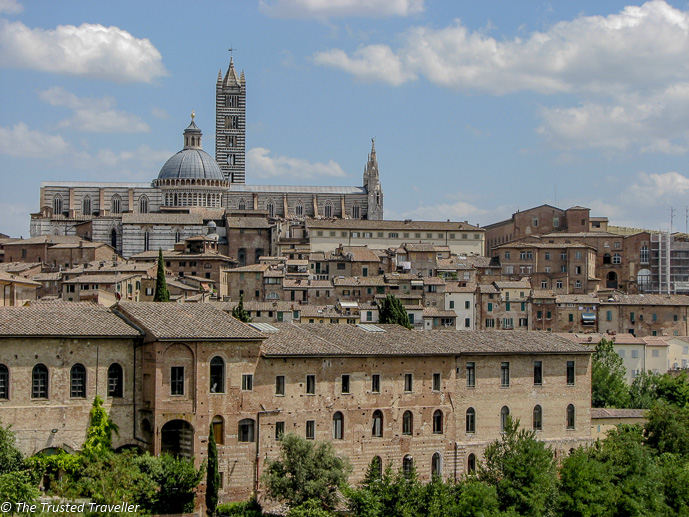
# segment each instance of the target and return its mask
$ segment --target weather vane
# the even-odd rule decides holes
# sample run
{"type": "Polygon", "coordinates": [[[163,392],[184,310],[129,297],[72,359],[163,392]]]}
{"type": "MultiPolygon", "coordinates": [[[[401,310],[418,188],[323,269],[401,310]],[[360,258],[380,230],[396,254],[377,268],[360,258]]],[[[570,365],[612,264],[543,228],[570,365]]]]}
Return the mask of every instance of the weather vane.
{"type": "Polygon", "coordinates": [[[237,49],[231,46],[230,47],[228,50],[231,54],[231,58],[233,55],[233,51],[237,50],[237,49]]]}

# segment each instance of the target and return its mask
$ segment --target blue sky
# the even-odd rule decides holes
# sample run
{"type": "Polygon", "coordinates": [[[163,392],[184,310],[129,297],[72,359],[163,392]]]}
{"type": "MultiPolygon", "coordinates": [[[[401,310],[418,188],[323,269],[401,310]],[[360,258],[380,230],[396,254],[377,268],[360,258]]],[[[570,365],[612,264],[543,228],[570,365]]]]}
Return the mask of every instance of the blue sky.
{"type": "Polygon", "coordinates": [[[0,0],[0,232],[28,236],[29,213],[37,210],[40,181],[148,181],[154,179],[167,158],[182,147],[182,133],[193,109],[204,136],[204,148],[213,155],[214,87],[219,69],[226,70],[232,45],[236,67],[245,71],[247,82],[247,184],[360,185],[371,137],[375,137],[388,219],[466,220],[483,225],[506,218],[515,211],[548,202],[564,208],[581,204],[615,224],[656,229],[669,227],[671,205],[677,210],[674,228],[684,231],[689,190],[689,5],[686,1],[600,2],[377,0],[150,1],[0,0]]]}

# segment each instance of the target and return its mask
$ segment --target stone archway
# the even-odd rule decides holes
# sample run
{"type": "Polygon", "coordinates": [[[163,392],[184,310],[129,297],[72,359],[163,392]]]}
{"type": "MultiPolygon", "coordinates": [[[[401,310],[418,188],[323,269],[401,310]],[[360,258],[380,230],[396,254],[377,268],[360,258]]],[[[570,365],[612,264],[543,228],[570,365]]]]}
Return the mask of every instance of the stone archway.
{"type": "Polygon", "coordinates": [[[167,453],[177,457],[191,458],[193,454],[194,429],[189,423],[183,420],[173,420],[166,423],[161,430],[161,453],[167,453]]]}
{"type": "Polygon", "coordinates": [[[618,277],[616,272],[613,271],[609,271],[606,277],[606,287],[612,289],[616,289],[618,286],[618,277]]]}

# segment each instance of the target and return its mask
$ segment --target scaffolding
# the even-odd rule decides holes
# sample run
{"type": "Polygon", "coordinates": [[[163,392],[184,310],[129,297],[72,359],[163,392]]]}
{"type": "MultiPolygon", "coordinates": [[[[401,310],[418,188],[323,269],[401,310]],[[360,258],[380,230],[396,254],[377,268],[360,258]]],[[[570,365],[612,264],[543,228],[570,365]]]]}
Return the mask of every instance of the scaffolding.
{"type": "Polygon", "coordinates": [[[660,231],[651,233],[650,281],[639,282],[640,292],[652,294],[689,294],[689,240],[686,234],[673,234],[669,231],[660,231]]]}

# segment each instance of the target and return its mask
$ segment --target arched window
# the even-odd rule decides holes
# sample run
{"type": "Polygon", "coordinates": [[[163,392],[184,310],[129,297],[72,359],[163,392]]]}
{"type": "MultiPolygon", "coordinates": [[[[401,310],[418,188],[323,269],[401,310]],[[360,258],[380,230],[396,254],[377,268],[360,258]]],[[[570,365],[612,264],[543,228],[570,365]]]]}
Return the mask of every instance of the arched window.
{"type": "Polygon", "coordinates": [[[239,421],[238,428],[238,442],[254,442],[254,429],[255,423],[253,419],[244,419],[239,421]]]}
{"type": "Polygon", "coordinates": [[[273,201],[271,199],[267,204],[267,208],[269,216],[270,217],[275,217],[275,205],[273,201]]]}
{"type": "Polygon", "coordinates": [[[9,371],[6,365],[0,364],[0,399],[9,399],[9,371]]]}
{"type": "Polygon", "coordinates": [[[343,414],[338,411],[333,416],[333,439],[338,440],[343,440],[343,414]]]}
{"type": "Polygon", "coordinates": [[[117,233],[116,229],[113,228],[111,231],[111,246],[115,249],[117,249],[117,233]]]}
{"type": "Polygon", "coordinates": [[[143,234],[143,243],[144,251],[149,251],[150,247],[150,233],[147,229],[143,234]]]}
{"type": "Polygon", "coordinates": [[[62,214],[63,201],[61,195],[57,194],[53,197],[53,215],[58,215],[62,214]]]}
{"type": "Polygon", "coordinates": [[[443,434],[443,414],[441,410],[436,410],[433,414],[433,434],[443,434]]]}
{"type": "Polygon", "coordinates": [[[91,200],[89,196],[85,196],[82,200],[82,215],[92,215],[91,200]]]}
{"type": "Polygon", "coordinates": [[[225,363],[222,357],[218,356],[214,356],[210,362],[210,393],[225,393],[225,363]]]}
{"type": "Polygon", "coordinates": [[[32,375],[32,385],[31,396],[35,399],[47,399],[49,392],[49,383],[48,368],[42,364],[38,364],[33,368],[32,375]]]}
{"type": "Polygon", "coordinates": [[[575,429],[575,408],[573,404],[569,404],[567,407],[567,429],[575,429]]]}
{"type": "Polygon", "coordinates": [[[405,411],[403,415],[402,426],[402,435],[413,435],[413,415],[411,411],[405,411]]]}
{"type": "Polygon", "coordinates": [[[533,429],[536,430],[542,430],[542,407],[539,405],[535,405],[533,411],[533,429]]]}
{"type": "Polygon", "coordinates": [[[122,211],[122,202],[120,196],[116,194],[112,196],[111,201],[111,210],[110,210],[112,214],[120,214],[122,211]]]}
{"type": "Polygon", "coordinates": [[[372,437],[382,437],[383,427],[383,415],[380,410],[376,410],[373,414],[372,429],[372,437]]]}
{"type": "Polygon", "coordinates": [[[475,433],[476,427],[476,415],[474,407],[469,407],[466,412],[466,433],[475,433]]]}
{"type": "Polygon", "coordinates": [[[500,430],[501,432],[505,432],[507,425],[508,418],[510,414],[510,410],[507,406],[503,406],[501,409],[500,430]]]}
{"type": "Polygon", "coordinates": [[[414,468],[413,458],[409,455],[405,455],[403,459],[403,466],[402,464],[404,477],[408,479],[412,476],[412,475],[414,468]]]}
{"type": "Polygon", "coordinates": [[[621,264],[622,261],[621,256],[619,253],[614,253],[612,259],[612,263],[615,264],[621,264]]]}
{"type": "Polygon", "coordinates": [[[442,477],[442,457],[439,452],[435,452],[432,457],[432,477],[442,477]]]}
{"type": "Polygon", "coordinates": [[[246,210],[246,203],[244,199],[243,198],[239,200],[238,209],[240,210],[246,210]]]}
{"type": "Polygon", "coordinates": [[[360,207],[358,203],[359,202],[355,202],[352,207],[351,213],[353,219],[360,219],[360,207]]]}
{"type": "Polygon", "coordinates": [[[216,415],[212,420],[212,425],[213,435],[216,443],[222,445],[224,444],[224,420],[222,416],[216,415]]]}
{"type": "Polygon", "coordinates": [[[121,366],[117,363],[112,363],[108,369],[108,396],[113,397],[123,397],[123,370],[121,366]]]}
{"type": "Polygon", "coordinates": [[[71,368],[70,375],[70,398],[86,398],[86,370],[84,366],[80,364],[76,364],[71,368]]]}
{"type": "Polygon", "coordinates": [[[473,475],[476,471],[476,458],[475,454],[471,453],[468,457],[467,468],[468,473],[473,475]]]}
{"type": "Polygon", "coordinates": [[[324,209],[324,216],[327,218],[332,218],[333,216],[333,207],[332,202],[328,200],[325,204],[324,209]]]}
{"type": "Polygon", "coordinates": [[[301,200],[299,201],[298,201],[295,207],[295,215],[298,217],[303,217],[304,213],[304,206],[301,200]]]}
{"type": "Polygon", "coordinates": [[[648,269],[640,269],[637,274],[637,282],[639,289],[643,292],[647,290],[651,287],[651,271],[648,269]]]}
{"type": "Polygon", "coordinates": [[[603,264],[610,264],[612,263],[612,259],[610,254],[609,253],[605,253],[603,256],[603,264]]]}
{"type": "Polygon", "coordinates": [[[147,196],[143,195],[139,198],[139,212],[142,213],[148,213],[149,211],[149,201],[147,196]]]}

